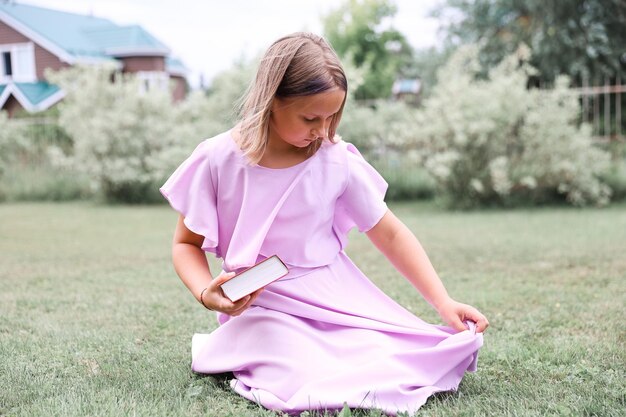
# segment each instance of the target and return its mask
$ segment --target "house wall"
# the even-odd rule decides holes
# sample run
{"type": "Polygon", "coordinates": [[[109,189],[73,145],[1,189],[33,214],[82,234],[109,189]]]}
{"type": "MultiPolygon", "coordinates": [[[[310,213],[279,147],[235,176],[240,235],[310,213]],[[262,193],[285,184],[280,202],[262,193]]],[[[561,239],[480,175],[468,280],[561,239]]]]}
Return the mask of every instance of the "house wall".
{"type": "MultiPolygon", "coordinates": [[[[44,79],[44,71],[47,67],[56,70],[69,66],[68,64],[63,62],[57,57],[42,47],[35,43],[35,63],[37,79],[44,79]]],[[[3,22],[0,22],[0,44],[8,44],[32,42],[29,38],[18,32],[3,22]]]]}
{"type": "Polygon", "coordinates": [[[37,78],[41,80],[41,79],[45,79],[44,72],[45,69],[50,68],[54,70],[58,70],[64,68],[69,67],[70,65],[62,61],[57,57],[45,49],[44,49],[37,44],[35,44],[35,61],[37,78]]]}
{"type": "Polygon", "coordinates": [[[123,65],[123,71],[126,72],[151,71],[165,71],[165,58],[161,56],[156,57],[127,57],[121,58],[123,65]]]}
{"type": "Polygon", "coordinates": [[[10,95],[9,97],[4,104],[1,110],[6,110],[9,118],[13,117],[16,113],[21,111],[24,109],[13,95],[10,95]]]}
{"type": "Polygon", "coordinates": [[[170,76],[170,81],[174,84],[174,88],[172,93],[173,99],[176,102],[183,100],[186,96],[187,92],[187,85],[186,81],[183,77],[177,76],[170,76]]]}
{"type": "MultiPolygon", "coordinates": [[[[56,56],[16,30],[12,28],[5,23],[0,21],[0,44],[8,44],[34,42],[35,63],[37,79],[41,80],[45,79],[44,72],[47,68],[57,70],[71,66],[67,63],[63,62],[56,56]]],[[[162,56],[151,56],[145,57],[141,57],[124,57],[119,59],[123,65],[123,72],[132,72],[147,71],[166,72],[165,58],[162,56]]],[[[173,101],[179,101],[185,98],[188,88],[186,81],[183,77],[173,76],[170,78],[174,85],[173,96],[173,101]]],[[[1,110],[6,110],[10,117],[23,108],[12,95],[3,106],[1,110]]]]}
{"type": "Polygon", "coordinates": [[[24,43],[30,41],[30,39],[26,37],[12,28],[0,20],[0,44],[24,43]]]}

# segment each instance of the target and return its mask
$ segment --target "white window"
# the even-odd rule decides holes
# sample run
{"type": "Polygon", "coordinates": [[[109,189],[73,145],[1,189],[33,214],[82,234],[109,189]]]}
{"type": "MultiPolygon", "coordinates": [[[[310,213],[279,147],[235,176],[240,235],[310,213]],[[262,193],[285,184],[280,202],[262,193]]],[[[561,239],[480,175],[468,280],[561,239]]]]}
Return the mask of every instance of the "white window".
{"type": "Polygon", "coordinates": [[[160,90],[167,91],[169,87],[169,74],[165,72],[153,71],[140,71],[135,73],[141,82],[143,92],[155,89],[160,90]]]}
{"type": "Polygon", "coordinates": [[[18,44],[0,45],[0,82],[6,82],[10,81],[21,82],[36,82],[34,43],[24,43],[18,44]]]}

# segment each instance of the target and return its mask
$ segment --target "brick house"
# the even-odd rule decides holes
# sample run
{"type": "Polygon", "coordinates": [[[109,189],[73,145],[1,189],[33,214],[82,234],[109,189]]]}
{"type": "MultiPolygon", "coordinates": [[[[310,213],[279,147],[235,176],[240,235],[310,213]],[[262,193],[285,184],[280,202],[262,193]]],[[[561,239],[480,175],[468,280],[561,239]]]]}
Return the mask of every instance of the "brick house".
{"type": "Polygon", "coordinates": [[[414,79],[397,79],[394,83],[392,87],[392,95],[395,100],[403,100],[410,104],[417,105],[420,103],[422,88],[421,79],[414,79]]]}
{"type": "Polygon", "coordinates": [[[120,26],[106,19],[64,12],[22,4],[0,2],[0,110],[6,110],[10,117],[22,109],[32,114],[48,109],[63,98],[64,92],[55,85],[48,83],[44,76],[44,69],[51,68],[55,70],[80,64],[94,65],[111,61],[122,73],[135,73],[143,81],[146,88],[167,88],[169,84],[173,85],[173,100],[184,99],[188,89],[186,74],[187,70],[179,60],[170,57],[170,49],[138,25],[120,26]]]}

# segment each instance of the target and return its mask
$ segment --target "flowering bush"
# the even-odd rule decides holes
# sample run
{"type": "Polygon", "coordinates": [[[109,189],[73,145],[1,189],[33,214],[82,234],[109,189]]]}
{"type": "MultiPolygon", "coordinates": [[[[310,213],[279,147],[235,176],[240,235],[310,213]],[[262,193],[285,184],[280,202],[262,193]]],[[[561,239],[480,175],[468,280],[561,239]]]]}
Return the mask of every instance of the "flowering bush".
{"type": "MultiPolygon", "coordinates": [[[[565,199],[575,205],[608,203],[611,189],[597,178],[609,169],[609,154],[593,146],[588,126],[577,124],[579,106],[576,97],[569,92],[566,79],[560,79],[553,90],[530,90],[525,86],[533,69],[526,64],[529,52],[522,49],[492,70],[487,79],[478,79],[477,48],[467,47],[459,50],[439,72],[439,82],[420,111],[399,102],[378,102],[368,107],[348,100],[339,132],[345,139],[356,144],[372,163],[400,182],[402,187],[419,187],[419,195],[429,195],[435,180],[439,190],[453,206],[466,207],[493,204],[507,205],[565,199]],[[409,173],[418,173],[419,181],[404,181],[409,173]]],[[[231,127],[236,118],[236,104],[253,76],[255,64],[251,63],[239,65],[216,78],[210,93],[192,92],[184,102],[173,104],[167,91],[142,91],[139,81],[132,77],[116,74],[112,68],[70,68],[49,76],[52,82],[59,83],[68,94],[59,109],[61,127],[73,138],[73,149],[69,154],[53,148],[48,152],[57,165],[70,166],[90,176],[93,188],[112,201],[141,202],[158,199],[158,187],[199,142],[231,127]]],[[[0,118],[0,147],[20,146],[6,125],[7,121],[0,118]]],[[[352,84],[359,84],[363,79],[356,69],[348,67],[347,72],[352,84]]],[[[401,195],[412,196],[417,194],[403,189],[401,195]]],[[[2,156],[8,152],[0,152],[0,176],[3,165],[2,156]]]]}
{"type": "Polygon", "coordinates": [[[593,146],[590,129],[586,125],[578,126],[579,105],[576,97],[567,89],[568,79],[560,78],[552,90],[527,89],[528,76],[535,70],[526,64],[529,54],[527,49],[521,47],[518,53],[507,58],[489,73],[488,79],[478,79],[477,48],[471,46],[460,49],[438,73],[439,81],[432,94],[417,115],[419,127],[415,141],[405,143],[408,147],[417,150],[427,169],[436,180],[440,190],[452,206],[467,207],[496,203],[507,205],[525,201],[543,202],[560,197],[575,205],[594,204],[606,204],[610,197],[610,188],[597,178],[609,167],[609,154],[593,146]]]}
{"type": "MultiPolygon", "coordinates": [[[[161,154],[172,146],[173,140],[174,115],[170,96],[167,91],[155,90],[143,91],[139,80],[133,77],[116,74],[111,67],[93,67],[83,68],[76,67],[48,74],[49,80],[60,85],[67,95],[60,105],[59,123],[74,140],[73,154],[69,155],[69,162],[76,169],[89,175],[93,189],[102,193],[107,201],[144,202],[156,198],[155,181],[163,176],[163,159],[161,154]]],[[[56,160],[61,164],[64,155],[57,153],[56,160]]]]}
{"type": "Polygon", "coordinates": [[[145,90],[138,79],[131,75],[120,75],[111,67],[76,67],[48,74],[49,80],[60,85],[67,95],[59,107],[59,123],[74,140],[73,152],[69,155],[53,149],[50,153],[57,165],[72,166],[79,171],[88,174],[92,180],[92,187],[109,201],[134,202],[161,201],[158,188],[163,182],[200,141],[230,127],[235,114],[233,104],[243,94],[251,68],[241,64],[235,69],[216,78],[212,93],[194,92],[182,103],[172,103],[169,91],[155,89],[145,90]]]}
{"type": "Polygon", "coordinates": [[[411,143],[416,135],[417,122],[415,109],[411,108],[402,101],[392,102],[380,101],[371,106],[360,105],[348,100],[340,126],[341,136],[346,140],[353,143],[363,151],[378,153],[383,152],[387,149],[405,149],[407,143],[411,143]]]}
{"type": "Polygon", "coordinates": [[[177,145],[172,147],[168,155],[168,160],[181,162],[195,147],[200,141],[232,128],[237,118],[237,106],[254,74],[255,62],[239,63],[229,70],[217,75],[213,80],[211,88],[208,92],[200,91],[192,91],[185,100],[177,104],[175,108],[175,139],[177,145]]]}
{"type": "Polygon", "coordinates": [[[421,164],[418,151],[406,144],[415,143],[418,132],[418,128],[415,109],[400,101],[396,102],[380,101],[373,106],[360,105],[349,101],[344,112],[339,130],[343,139],[356,145],[366,158],[383,176],[389,184],[387,199],[402,199],[431,198],[435,191],[434,181],[421,164]]]}

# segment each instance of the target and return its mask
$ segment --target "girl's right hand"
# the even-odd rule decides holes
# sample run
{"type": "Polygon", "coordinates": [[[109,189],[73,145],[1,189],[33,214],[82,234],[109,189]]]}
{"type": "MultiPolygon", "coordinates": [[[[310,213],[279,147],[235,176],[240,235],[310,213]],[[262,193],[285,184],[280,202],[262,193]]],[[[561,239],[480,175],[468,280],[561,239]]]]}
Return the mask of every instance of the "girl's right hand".
{"type": "Polygon", "coordinates": [[[202,296],[202,302],[207,308],[227,314],[231,316],[237,316],[243,313],[255,300],[263,290],[262,288],[250,294],[235,302],[233,302],[225,296],[220,286],[237,274],[233,272],[228,273],[223,272],[213,279],[202,296]]]}

